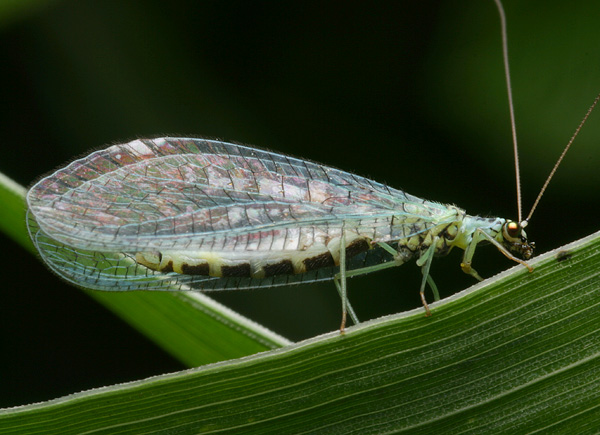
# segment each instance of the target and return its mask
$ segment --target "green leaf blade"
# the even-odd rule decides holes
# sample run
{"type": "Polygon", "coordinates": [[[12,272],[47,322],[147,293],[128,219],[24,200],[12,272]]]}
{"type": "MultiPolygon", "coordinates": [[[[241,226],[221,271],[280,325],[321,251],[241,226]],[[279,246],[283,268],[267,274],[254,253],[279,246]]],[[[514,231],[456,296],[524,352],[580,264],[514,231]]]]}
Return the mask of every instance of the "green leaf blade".
{"type": "Polygon", "coordinates": [[[186,433],[230,431],[249,433],[312,432],[379,433],[392,431],[445,432],[527,432],[539,430],[566,431],[579,427],[581,433],[600,426],[600,366],[599,283],[597,271],[600,260],[600,233],[568,246],[571,257],[558,262],[557,251],[535,258],[533,274],[519,266],[433,306],[433,316],[427,319],[421,310],[391,316],[350,328],[346,334],[333,333],[282,349],[129,384],[79,394],[52,403],[3,411],[0,427],[15,429],[26,422],[28,429],[48,429],[45,423],[66,417],[73,432],[93,430],[129,433],[144,431],[171,430],[186,433]]]}

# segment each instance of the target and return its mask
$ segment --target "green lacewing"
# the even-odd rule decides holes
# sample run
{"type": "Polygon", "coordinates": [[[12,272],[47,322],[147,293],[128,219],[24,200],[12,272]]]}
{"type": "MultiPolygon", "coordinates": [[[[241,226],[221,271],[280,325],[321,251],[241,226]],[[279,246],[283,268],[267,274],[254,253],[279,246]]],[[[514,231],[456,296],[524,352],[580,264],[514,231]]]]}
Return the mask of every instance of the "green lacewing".
{"type": "Polygon", "coordinates": [[[386,185],[348,172],[280,153],[209,139],[176,137],[137,140],[98,151],[76,161],[37,182],[27,193],[29,233],[43,260],[59,276],[78,286],[107,291],[152,290],[198,290],[205,291],[282,286],[333,279],[342,299],[343,311],[342,330],[347,310],[356,324],[357,318],[346,297],[346,281],[348,277],[397,266],[414,258],[424,273],[419,293],[428,314],[429,309],[424,296],[426,285],[430,286],[437,298],[437,289],[429,273],[434,256],[443,255],[456,247],[465,250],[460,268],[477,279],[481,279],[471,265],[476,247],[481,241],[494,244],[505,256],[530,268],[525,261],[532,257],[534,246],[524,231],[535,205],[527,218],[515,220],[471,216],[460,208],[422,199],[386,185]]]}

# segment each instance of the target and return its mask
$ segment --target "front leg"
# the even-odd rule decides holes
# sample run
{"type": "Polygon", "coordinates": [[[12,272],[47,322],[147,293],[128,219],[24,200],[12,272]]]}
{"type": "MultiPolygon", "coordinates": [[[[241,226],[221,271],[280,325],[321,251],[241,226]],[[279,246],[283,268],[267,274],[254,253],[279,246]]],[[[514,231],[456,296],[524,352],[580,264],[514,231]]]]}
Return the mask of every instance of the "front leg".
{"type": "Polygon", "coordinates": [[[488,241],[492,244],[505,256],[509,259],[523,265],[528,268],[529,272],[533,272],[533,268],[526,262],[516,257],[510,253],[508,249],[480,228],[475,230],[475,232],[471,241],[465,250],[461,267],[464,272],[473,276],[477,279],[481,281],[483,280],[475,270],[471,268],[472,260],[477,244],[484,240],[488,241]]]}
{"type": "Polygon", "coordinates": [[[485,237],[484,233],[480,229],[476,229],[472,239],[466,248],[463,256],[463,260],[460,265],[463,272],[468,274],[480,281],[484,280],[472,267],[472,260],[477,246],[485,237]]]}

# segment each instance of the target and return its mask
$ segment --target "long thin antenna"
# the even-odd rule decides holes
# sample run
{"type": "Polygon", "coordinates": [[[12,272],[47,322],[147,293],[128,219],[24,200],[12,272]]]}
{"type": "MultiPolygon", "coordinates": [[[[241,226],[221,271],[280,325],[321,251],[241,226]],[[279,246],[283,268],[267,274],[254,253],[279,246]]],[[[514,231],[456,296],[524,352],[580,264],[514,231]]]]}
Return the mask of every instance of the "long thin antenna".
{"type": "Polygon", "coordinates": [[[522,214],[521,188],[519,162],[516,127],[512,94],[512,89],[510,75],[507,38],[506,21],[505,13],[502,4],[500,0],[495,0],[500,15],[502,42],[503,56],[508,97],[513,143],[515,169],[517,198],[518,222],[521,222],[522,214]]]}
{"type": "Polygon", "coordinates": [[[551,171],[539,193],[526,219],[521,224],[522,227],[525,227],[532,216],[532,215],[551,180],[570,147],[591,113],[594,108],[600,100],[600,95],[599,93],[590,107],[565,148],[561,154],[558,160],[551,171]]]}

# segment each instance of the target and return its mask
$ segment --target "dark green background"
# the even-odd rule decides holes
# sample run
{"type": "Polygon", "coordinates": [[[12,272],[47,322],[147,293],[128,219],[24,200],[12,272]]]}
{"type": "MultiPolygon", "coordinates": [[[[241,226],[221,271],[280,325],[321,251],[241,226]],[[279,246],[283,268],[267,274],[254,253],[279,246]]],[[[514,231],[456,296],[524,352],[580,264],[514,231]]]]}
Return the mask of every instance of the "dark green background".
{"type": "MultiPolygon", "coordinates": [[[[501,56],[498,18],[493,1],[287,2],[103,1],[34,2],[35,8],[0,17],[1,139],[0,170],[24,185],[93,148],[141,137],[168,135],[205,136],[246,143],[318,161],[382,181],[421,197],[459,205],[470,213],[516,218],[510,130],[501,56]]],[[[80,292],[58,280],[34,258],[8,239],[1,239],[0,259],[5,277],[0,304],[2,357],[0,385],[0,406],[28,403],[85,389],[177,370],[182,367],[80,292]]],[[[529,208],[550,168],[600,89],[600,6],[595,2],[506,1],[510,54],[522,169],[525,209],[529,208]]],[[[578,139],[531,222],[529,233],[542,252],[598,230],[600,143],[600,113],[594,113],[578,139]]],[[[339,300],[332,284],[215,294],[222,302],[294,341],[337,328],[340,319],[339,300]]],[[[360,317],[366,319],[418,306],[419,269],[411,265],[350,281],[350,297],[360,317]]],[[[460,253],[454,253],[433,263],[432,274],[445,296],[473,284],[459,269],[460,253]]],[[[479,250],[474,265],[485,277],[512,265],[492,247],[479,250]]]]}

